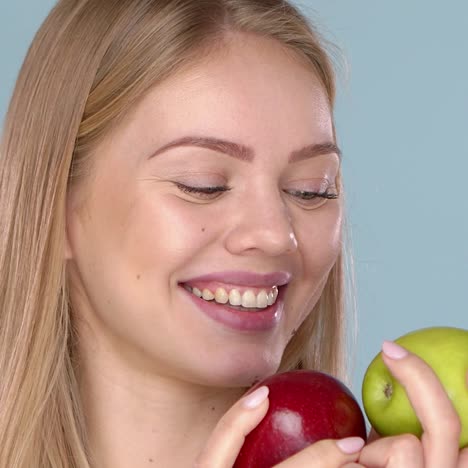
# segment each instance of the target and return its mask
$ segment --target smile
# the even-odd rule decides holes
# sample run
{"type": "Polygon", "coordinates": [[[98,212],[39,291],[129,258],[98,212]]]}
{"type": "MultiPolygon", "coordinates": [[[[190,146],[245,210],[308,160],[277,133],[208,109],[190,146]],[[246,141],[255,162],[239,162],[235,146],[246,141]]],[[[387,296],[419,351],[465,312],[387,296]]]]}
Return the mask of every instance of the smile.
{"type": "Polygon", "coordinates": [[[252,309],[264,309],[272,305],[276,302],[278,295],[278,287],[274,286],[270,288],[257,290],[251,289],[242,290],[241,288],[233,288],[229,290],[222,287],[218,287],[213,291],[207,288],[201,289],[184,284],[184,288],[199,298],[209,302],[210,301],[214,301],[219,304],[227,304],[231,306],[252,309]]]}

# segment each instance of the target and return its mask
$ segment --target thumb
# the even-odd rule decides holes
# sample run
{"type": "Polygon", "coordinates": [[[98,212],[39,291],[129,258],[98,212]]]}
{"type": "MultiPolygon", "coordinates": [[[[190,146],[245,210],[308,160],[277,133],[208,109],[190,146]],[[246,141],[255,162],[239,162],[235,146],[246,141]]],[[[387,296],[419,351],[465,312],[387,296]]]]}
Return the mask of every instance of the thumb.
{"type": "Polygon", "coordinates": [[[269,390],[267,386],[262,386],[243,397],[228,410],[219,421],[202,451],[196,459],[194,468],[231,468],[235,461],[245,440],[245,436],[255,428],[267,413],[268,407],[268,396],[269,390]]]}

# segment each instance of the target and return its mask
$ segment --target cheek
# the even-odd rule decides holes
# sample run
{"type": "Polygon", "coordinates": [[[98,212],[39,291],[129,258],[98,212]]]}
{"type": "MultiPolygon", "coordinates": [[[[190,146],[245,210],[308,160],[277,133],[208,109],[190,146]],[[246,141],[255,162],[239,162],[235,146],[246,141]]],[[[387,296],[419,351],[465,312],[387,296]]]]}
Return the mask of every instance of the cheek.
{"type": "Polygon", "coordinates": [[[71,212],[68,218],[68,229],[72,254],[82,273],[92,279],[97,278],[111,282],[131,282],[126,284],[132,284],[134,278],[154,280],[156,276],[166,275],[173,268],[180,268],[182,262],[187,261],[189,256],[193,256],[209,240],[213,230],[206,216],[202,216],[202,211],[197,211],[194,206],[172,196],[136,191],[132,191],[130,186],[119,192],[104,191],[97,193],[77,210],[71,212]]]}
{"type": "Polygon", "coordinates": [[[304,269],[306,276],[312,275],[317,278],[327,274],[334,264],[341,250],[342,244],[342,206],[338,203],[333,203],[326,207],[322,210],[318,209],[317,212],[308,214],[308,218],[303,220],[296,231],[298,246],[301,252],[304,264],[304,269]]]}
{"type": "Polygon", "coordinates": [[[326,284],[329,273],[336,262],[342,246],[342,230],[342,210],[339,204],[335,202],[335,205],[314,213],[309,213],[307,219],[303,218],[301,223],[296,224],[296,234],[302,267],[301,281],[292,293],[291,300],[291,307],[297,308],[295,313],[290,314],[291,319],[290,328],[294,334],[313,309],[319,299],[326,284]]]}
{"type": "Polygon", "coordinates": [[[207,215],[205,210],[171,195],[156,198],[142,197],[131,209],[124,224],[126,225],[124,243],[124,250],[129,253],[135,263],[145,269],[154,268],[159,271],[166,270],[171,267],[180,268],[180,262],[186,261],[202,249],[215,236],[215,228],[211,221],[213,217],[207,215]]]}
{"type": "Polygon", "coordinates": [[[128,191],[124,193],[107,193],[95,198],[96,202],[88,204],[70,218],[71,241],[74,259],[79,274],[74,285],[75,289],[82,288],[92,310],[121,335],[125,335],[129,317],[128,311],[132,311],[133,326],[137,329],[136,316],[145,317],[145,320],[154,320],[155,307],[168,306],[166,293],[174,272],[180,272],[214,235],[213,228],[201,211],[197,212],[197,207],[174,197],[128,191]],[[155,297],[154,291],[161,292],[155,297]]]}

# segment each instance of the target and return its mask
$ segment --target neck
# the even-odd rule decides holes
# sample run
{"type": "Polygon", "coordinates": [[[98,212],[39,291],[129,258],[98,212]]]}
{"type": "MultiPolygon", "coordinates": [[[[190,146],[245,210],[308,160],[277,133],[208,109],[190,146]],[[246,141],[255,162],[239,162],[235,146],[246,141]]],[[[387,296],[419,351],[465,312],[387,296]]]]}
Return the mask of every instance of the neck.
{"type": "Polygon", "coordinates": [[[115,370],[95,371],[99,368],[94,361],[93,368],[83,369],[80,379],[81,391],[89,438],[95,466],[100,468],[157,467],[184,467],[191,466],[204,445],[219,419],[245,391],[241,388],[229,389],[212,388],[193,384],[162,376],[134,375],[130,377],[128,373],[120,373],[115,370]]]}

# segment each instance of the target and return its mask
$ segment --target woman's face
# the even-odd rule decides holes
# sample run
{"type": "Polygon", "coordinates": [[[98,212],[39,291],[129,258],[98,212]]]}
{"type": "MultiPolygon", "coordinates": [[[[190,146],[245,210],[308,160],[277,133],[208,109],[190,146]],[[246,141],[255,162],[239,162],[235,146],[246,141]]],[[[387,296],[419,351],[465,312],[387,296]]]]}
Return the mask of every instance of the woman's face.
{"type": "Polygon", "coordinates": [[[164,82],[143,99],[133,114],[95,150],[92,177],[73,190],[67,204],[67,254],[73,305],[81,321],[79,327],[81,343],[91,354],[101,353],[111,356],[112,365],[212,385],[247,386],[254,380],[277,370],[287,343],[317,302],[340,249],[342,210],[336,183],[340,162],[335,150],[331,116],[325,93],[315,76],[272,40],[238,34],[225,51],[164,82]],[[222,302],[244,301],[246,308],[234,308],[222,302]],[[326,193],[330,198],[313,197],[307,192],[326,193]],[[194,192],[192,187],[204,189],[205,193],[194,192]]]}

